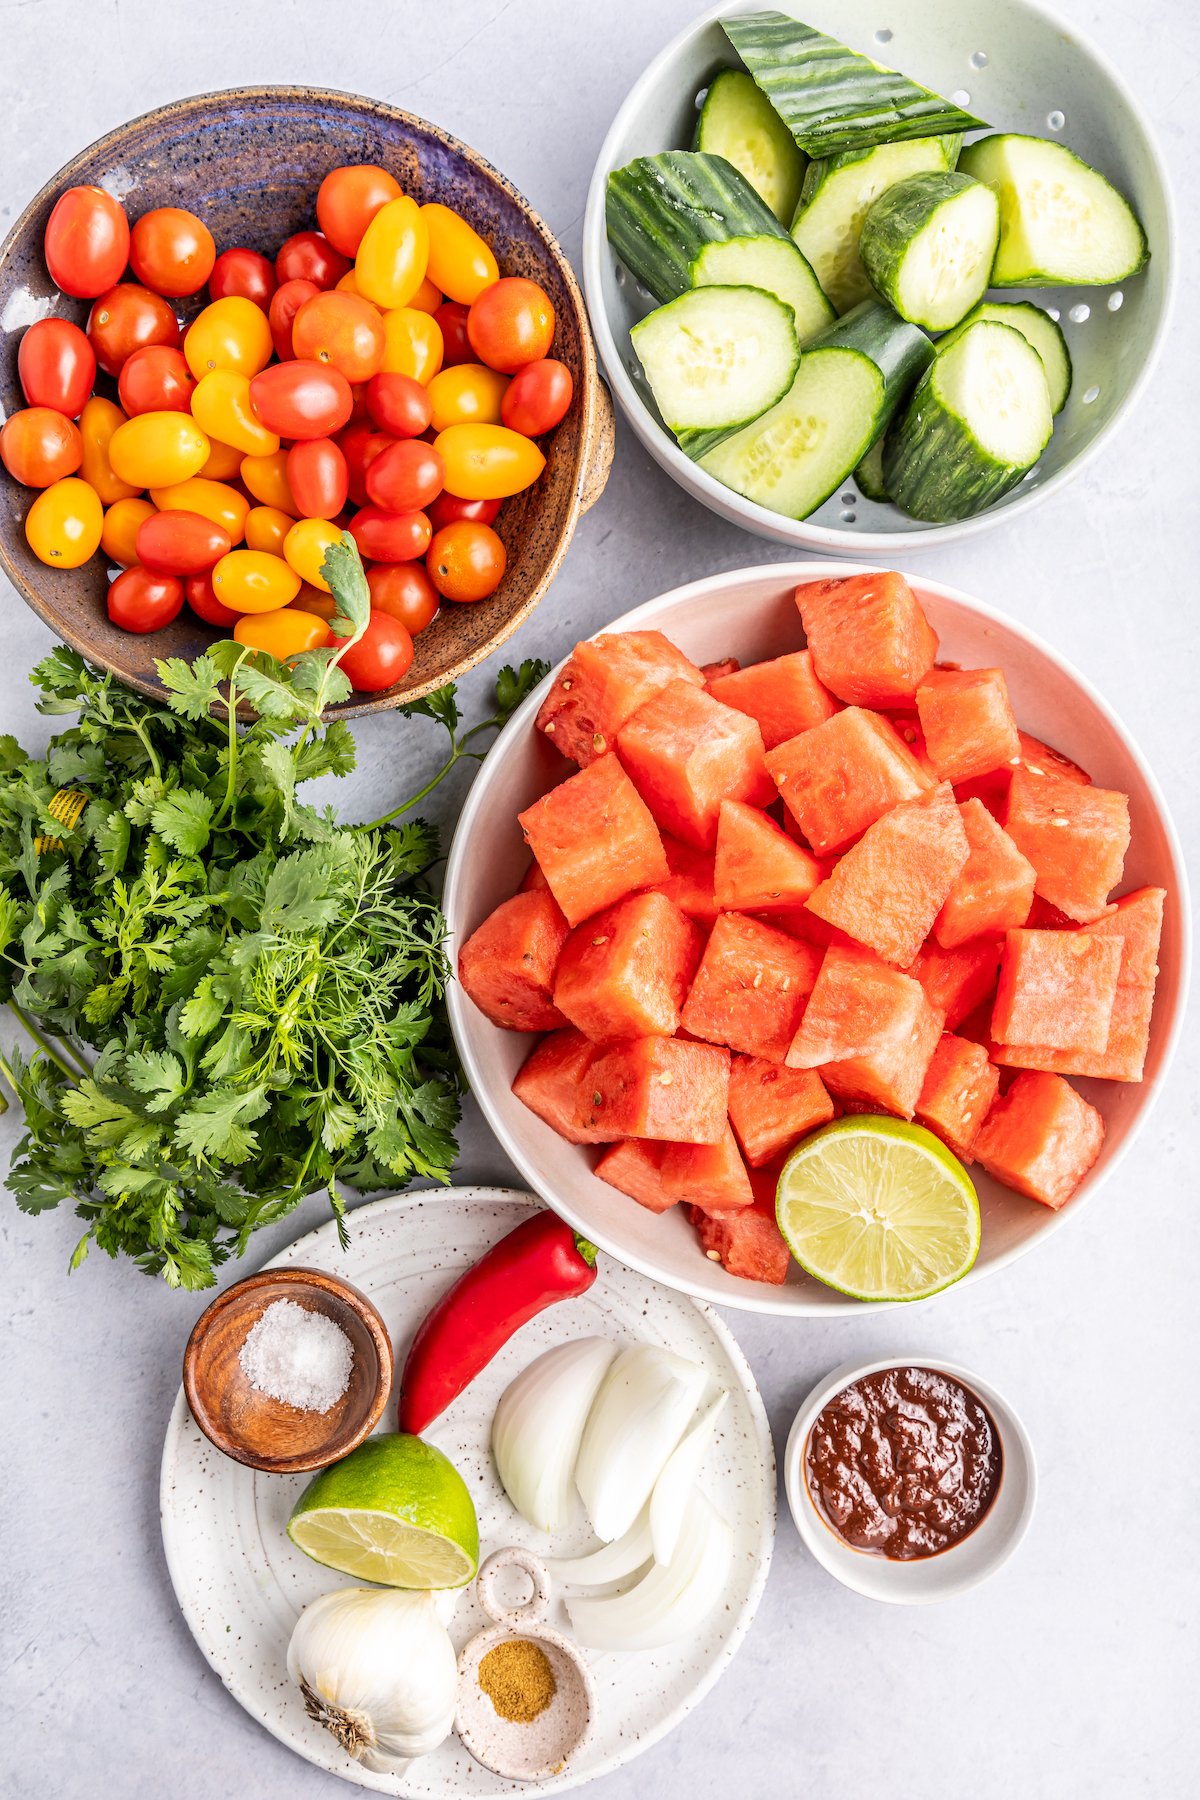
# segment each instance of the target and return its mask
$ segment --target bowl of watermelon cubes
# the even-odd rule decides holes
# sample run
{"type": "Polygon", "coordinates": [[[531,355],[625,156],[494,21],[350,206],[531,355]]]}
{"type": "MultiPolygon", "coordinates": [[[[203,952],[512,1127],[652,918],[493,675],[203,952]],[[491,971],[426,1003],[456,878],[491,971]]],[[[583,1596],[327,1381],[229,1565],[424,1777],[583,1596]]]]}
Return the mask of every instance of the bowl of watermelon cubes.
{"type": "Polygon", "coordinates": [[[944,585],[887,571],[803,562],[716,575],[653,599],[574,651],[511,720],[470,792],[452,844],[444,902],[459,979],[449,990],[450,1021],[475,1097],[524,1178],[587,1238],[653,1277],[726,1306],[808,1315],[854,1310],[861,1304],[799,1270],[776,1224],[775,1188],[785,1159],[838,1116],[867,1112],[915,1122],[961,1160],[978,1192],[982,1242],[967,1281],[1006,1264],[1074,1214],[1129,1148],[1166,1069],[1180,1021],[1190,945],[1186,880],[1177,839],[1153,776],[1118,720],[1086,681],[1025,628],[944,585]]]}

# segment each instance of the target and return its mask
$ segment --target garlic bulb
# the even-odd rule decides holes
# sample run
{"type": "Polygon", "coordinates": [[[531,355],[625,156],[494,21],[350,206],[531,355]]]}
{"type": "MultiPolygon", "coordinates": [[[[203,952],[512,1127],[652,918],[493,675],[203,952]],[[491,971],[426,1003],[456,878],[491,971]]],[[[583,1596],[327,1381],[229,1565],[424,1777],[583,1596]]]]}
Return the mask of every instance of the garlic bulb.
{"type": "Polygon", "coordinates": [[[288,1676],[300,1686],[308,1716],[328,1729],[350,1756],[375,1772],[392,1773],[437,1747],[450,1732],[455,1712],[457,1685],[456,1655],[433,1592],[355,1587],[335,1590],[308,1605],[298,1619],[288,1648],[288,1676]]]}

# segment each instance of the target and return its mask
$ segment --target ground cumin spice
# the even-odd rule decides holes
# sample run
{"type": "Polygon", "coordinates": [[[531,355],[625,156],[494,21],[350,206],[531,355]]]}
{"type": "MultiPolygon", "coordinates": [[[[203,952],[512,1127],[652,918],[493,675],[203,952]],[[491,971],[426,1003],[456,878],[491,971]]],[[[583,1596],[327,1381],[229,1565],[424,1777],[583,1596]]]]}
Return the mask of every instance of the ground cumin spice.
{"type": "Polygon", "coordinates": [[[539,1716],[551,1702],[556,1692],[556,1683],[550,1663],[541,1647],[531,1640],[511,1639],[495,1645],[480,1661],[478,1675],[480,1686],[490,1699],[497,1713],[507,1721],[527,1723],[539,1716]]]}

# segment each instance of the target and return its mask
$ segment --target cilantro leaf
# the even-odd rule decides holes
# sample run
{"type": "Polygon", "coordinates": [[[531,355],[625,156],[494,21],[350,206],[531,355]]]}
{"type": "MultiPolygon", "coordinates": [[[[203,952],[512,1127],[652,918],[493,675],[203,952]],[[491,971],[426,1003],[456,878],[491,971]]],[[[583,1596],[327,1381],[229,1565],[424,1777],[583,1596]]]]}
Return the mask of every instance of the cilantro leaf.
{"type": "Polygon", "coordinates": [[[190,665],[181,658],[157,659],[155,666],[160,679],[167,692],[167,702],[173,711],[188,719],[199,720],[207,716],[213,707],[221,703],[221,697],[217,664],[211,655],[201,655],[190,665]]]}
{"type": "Polygon", "coordinates": [[[456,732],[460,717],[456,699],[457,689],[453,682],[426,695],[405,704],[396,709],[400,715],[406,717],[427,716],[442,724],[452,738],[456,732]]]}
{"type": "Polygon", "coordinates": [[[349,532],[343,531],[340,540],[329,545],[321,566],[321,573],[337,603],[338,610],[329,624],[335,637],[356,641],[366,629],[370,615],[370,591],[356,542],[349,532]]]}
{"type": "Polygon", "coordinates": [[[153,807],[150,817],[152,828],[175,849],[186,855],[197,855],[208,843],[214,805],[207,795],[193,790],[179,789],[169,794],[153,807]]]}
{"type": "Polygon", "coordinates": [[[497,704],[497,723],[503,725],[549,672],[550,664],[540,659],[525,659],[516,671],[509,664],[502,667],[497,676],[495,685],[497,704]]]}
{"type": "Polygon", "coordinates": [[[266,1091],[260,1087],[243,1091],[218,1086],[181,1113],[175,1121],[175,1134],[188,1152],[199,1160],[220,1160],[236,1167],[246,1162],[257,1148],[259,1139],[249,1122],[262,1117],[270,1107],[266,1091]]]}

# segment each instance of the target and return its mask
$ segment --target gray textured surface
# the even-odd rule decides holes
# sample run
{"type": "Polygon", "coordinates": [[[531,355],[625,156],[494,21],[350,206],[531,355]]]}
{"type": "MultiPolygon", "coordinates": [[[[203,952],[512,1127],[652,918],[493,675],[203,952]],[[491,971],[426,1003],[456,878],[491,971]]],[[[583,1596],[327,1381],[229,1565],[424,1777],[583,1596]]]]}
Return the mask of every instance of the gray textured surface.
{"type": "MultiPolygon", "coordinates": [[[[1043,1492],[1031,1537],[995,1583],[941,1609],[888,1611],[841,1590],[804,1555],[785,1514],[769,1590],[748,1643],[705,1707],[657,1749],[604,1786],[605,1799],[755,1794],[934,1800],[1150,1795],[1170,1800],[1193,1788],[1197,1756],[1194,1519],[1200,1468],[1193,1400],[1180,1377],[1196,1355],[1198,1047],[1194,1028],[1138,1150],[1081,1219],[1013,1269],[926,1312],[808,1326],[733,1315],[782,1441],[798,1400],[824,1371],[846,1357],[896,1351],[946,1355],[986,1373],[1021,1409],[1039,1450],[1043,1492]]],[[[223,1693],[176,1614],[158,1539],[156,1467],[185,1335],[201,1304],[99,1261],[68,1281],[65,1262],[78,1231],[68,1216],[23,1220],[0,1198],[7,1305],[0,1336],[6,1438],[0,1613],[7,1718],[0,1793],[20,1797],[215,1800],[232,1792],[333,1798],[336,1783],[282,1750],[223,1693]]],[[[0,226],[72,151],[122,119],[179,94],[255,80],[310,80],[372,93],[428,115],[475,145],[515,179],[575,254],[589,169],[613,110],[644,63],[692,13],[687,0],[613,0],[601,6],[410,1],[184,6],[148,0],[0,0],[0,226]]],[[[912,564],[1031,621],[1086,673],[1117,707],[1159,773],[1186,841],[1197,843],[1198,665],[1194,563],[1197,231],[1192,132],[1200,50],[1192,7],[1170,0],[1132,11],[1115,0],[1062,0],[1062,10],[1109,51],[1156,119],[1181,201],[1182,303],[1169,353],[1135,416],[1076,486],[1016,527],[912,564]]],[[[717,522],[676,491],[622,430],[609,491],[583,525],[554,592],[511,648],[551,656],[654,592],[709,571],[770,560],[771,549],[717,522]]],[[[359,817],[383,810],[433,754],[424,730],[381,718],[358,730],[362,772],[338,797],[359,817]]],[[[23,677],[50,638],[7,588],[0,718],[33,746],[46,738],[23,677]]],[[[462,1130],[464,1180],[505,1179],[503,1159],[474,1115],[462,1130]]],[[[316,1197],[259,1246],[264,1255],[322,1216],[316,1197]]],[[[16,1138],[13,1114],[0,1121],[0,1164],[16,1138]]]]}

